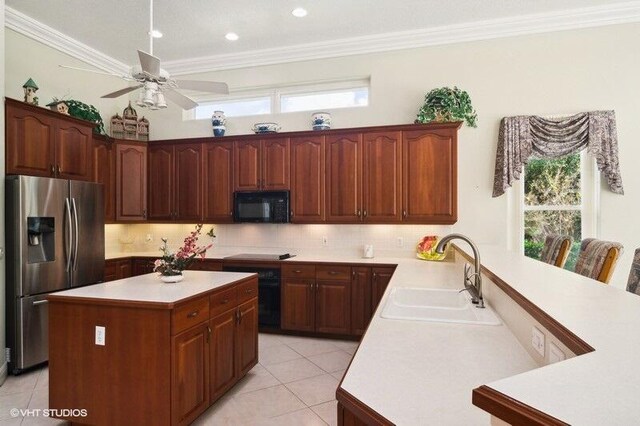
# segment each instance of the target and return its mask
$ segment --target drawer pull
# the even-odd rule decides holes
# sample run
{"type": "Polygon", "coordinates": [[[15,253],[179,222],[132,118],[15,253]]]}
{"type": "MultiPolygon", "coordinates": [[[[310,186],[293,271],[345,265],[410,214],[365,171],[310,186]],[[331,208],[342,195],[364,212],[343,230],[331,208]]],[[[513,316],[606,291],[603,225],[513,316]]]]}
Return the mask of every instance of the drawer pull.
{"type": "Polygon", "coordinates": [[[249,289],[245,290],[245,293],[249,294],[253,292],[253,289],[249,289]]]}
{"type": "Polygon", "coordinates": [[[222,305],[229,303],[229,299],[225,299],[222,301],[221,302],[222,305]]]}
{"type": "Polygon", "coordinates": [[[300,273],[303,271],[299,270],[294,270],[292,272],[296,273],[300,273]]]}
{"type": "Polygon", "coordinates": [[[336,275],[339,273],[336,271],[329,271],[328,273],[331,275],[336,275]]]}
{"type": "Polygon", "coordinates": [[[191,311],[188,315],[187,313],[187,318],[192,318],[196,317],[199,313],[199,311],[197,310],[192,312],[191,311]]]}

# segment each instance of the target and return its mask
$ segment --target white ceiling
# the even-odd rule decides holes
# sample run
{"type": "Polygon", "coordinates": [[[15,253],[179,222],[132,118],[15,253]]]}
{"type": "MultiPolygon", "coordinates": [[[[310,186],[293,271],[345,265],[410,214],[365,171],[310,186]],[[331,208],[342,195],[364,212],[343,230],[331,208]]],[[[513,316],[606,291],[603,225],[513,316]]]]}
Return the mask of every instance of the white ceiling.
{"type": "MultiPolygon", "coordinates": [[[[340,0],[155,0],[155,27],[164,33],[164,37],[154,41],[154,54],[165,62],[204,57],[221,57],[268,49],[279,49],[311,43],[330,43],[334,40],[352,39],[351,44],[359,42],[353,38],[478,23],[484,21],[511,19],[525,15],[542,14],[561,16],[564,11],[588,10],[592,8],[620,7],[627,4],[637,7],[640,3],[619,0],[340,0]],[[295,18],[289,13],[296,7],[304,7],[310,12],[306,18],[295,18]],[[236,32],[241,38],[235,42],[226,41],[223,36],[230,31],[236,32]]],[[[123,63],[132,64],[137,62],[136,49],[148,50],[149,0],[6,0],[6,5],[46,25],[123,63]]]]}

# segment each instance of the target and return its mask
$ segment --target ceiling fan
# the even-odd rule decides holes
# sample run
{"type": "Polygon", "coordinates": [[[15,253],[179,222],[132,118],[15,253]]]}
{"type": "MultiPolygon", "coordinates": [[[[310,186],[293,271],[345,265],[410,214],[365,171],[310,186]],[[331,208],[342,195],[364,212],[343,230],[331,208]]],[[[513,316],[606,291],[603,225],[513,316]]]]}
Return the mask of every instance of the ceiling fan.
{"type": "MultiPolygon", "coordinates": [[[[130,75],[121,75],[109,73],[102,74],[117,75],[127,81],[136,82],[137,84],[102,96],[102,98],[116,98],[136,90],[142,88],[137,104],[142,107],[153,109],[167,108],[165,97],[186,110],[196,107],[198,103],[177,91],[177,89],[184,89],[210,93],[229,94],[227,83],[196,80],[180,80],[171,78],[169,73],[160,67],[160,59],[153,55],[153,39],[155,33],[153,27],[153,0],[150,1],[149,53],[137,49],[140,65],[131,67],[130,75]]],[[[63,66],[61,67],[101,73],[97,71],[63,66]]]]}

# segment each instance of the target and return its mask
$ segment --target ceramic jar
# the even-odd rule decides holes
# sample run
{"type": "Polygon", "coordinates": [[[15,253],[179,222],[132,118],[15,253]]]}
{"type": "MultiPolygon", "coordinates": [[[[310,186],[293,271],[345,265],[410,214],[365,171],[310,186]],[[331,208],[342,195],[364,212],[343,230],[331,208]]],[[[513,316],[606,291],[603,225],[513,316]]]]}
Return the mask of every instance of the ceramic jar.
{"type": "Polygon", "coordinates": [[[214,111],[212,118],[213,133],[215,137],[220,137],[224,136],[226,129],[226,118],[223,111],[214,111]]]}
{"type": "Polygon", "coordinates": [[[331,125],[331,114],[326,112],[316,112],[312,114],[312,120],[313,130],[326,130],[330,129],[331,125]]]}

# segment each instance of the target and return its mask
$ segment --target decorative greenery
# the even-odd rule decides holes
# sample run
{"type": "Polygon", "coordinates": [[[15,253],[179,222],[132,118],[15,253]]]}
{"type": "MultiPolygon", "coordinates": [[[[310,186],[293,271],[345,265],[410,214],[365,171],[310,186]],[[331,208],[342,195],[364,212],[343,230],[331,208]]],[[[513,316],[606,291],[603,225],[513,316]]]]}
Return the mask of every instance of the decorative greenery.
{"type": "Polygon", "coordinates": [[[161,238],[163,243],[160,249],[163,254],[162,258],[158,259],[154,262],[154,272],[158,272],[162,275],[169,276],[181,275],[183,270],[187,269],[190,264],[198,257],[204,259],[206,252],[213,244],[202,247],[196,246],[203,224],[197,224],[195,229],[185,238],[183,246],[179,249],[177,253],[170,253],[168,246],[168,240],[165,238],[161,238]]]}
{"type": "Polygon", "coordinates": [[[95,133],[106,135],[106,133],[103,120],[97,108],[92,105],[89,105],[80,101],[74,100],[61,100],[53,97],[54,102],[62,101],[66,103],[69,109],[69,115],[73,117],[92,122],[98,124],[93,128],[95,133]]]}
{"type": "Polygon", "coordinates": [[[425,97],[425,101],[417,116],[416,123],[442,122],[461,121],[465,121],[468,126],[473,127],[477,127],[477,115],[471,104],[471,100],[467,92],[456,87],[452,89],[448,87],[439,88],[431,90],[425,97]]]}

